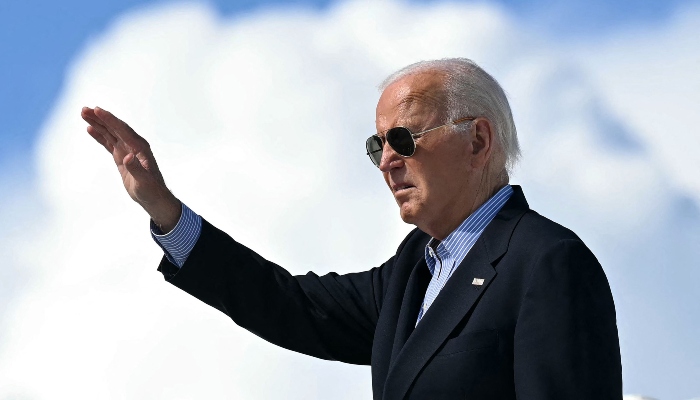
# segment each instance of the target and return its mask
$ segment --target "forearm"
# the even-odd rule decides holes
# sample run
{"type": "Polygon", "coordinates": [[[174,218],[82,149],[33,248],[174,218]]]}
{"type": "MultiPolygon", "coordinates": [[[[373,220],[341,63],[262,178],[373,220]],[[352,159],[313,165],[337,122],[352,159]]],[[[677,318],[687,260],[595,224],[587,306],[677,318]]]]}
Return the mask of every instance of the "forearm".
{"type": "Polygon", "coordinates": [[[369,364],[371,355],[371,348],[377,316],[373,295],[378,269],[358,274],[317,276],[311,273],[303,276],[293,276],[282,268],[266,260],[204,221],[201,236],[185,264],[179,270],[164,258],[159,268],[169,282],[228,315],[234,322],[270,342],[285,348],[320,358],[336,360],[358,364],[369,364]]]}

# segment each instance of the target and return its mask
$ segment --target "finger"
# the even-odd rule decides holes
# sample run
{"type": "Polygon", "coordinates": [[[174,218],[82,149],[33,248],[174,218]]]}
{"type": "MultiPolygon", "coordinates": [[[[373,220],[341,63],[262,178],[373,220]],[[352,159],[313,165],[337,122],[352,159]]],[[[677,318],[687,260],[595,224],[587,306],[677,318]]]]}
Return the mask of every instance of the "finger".
{"type": "MultiPolygon", "coordinates": [[[[104,126],[96,122],[97,123],[90,123],[89,127],[93,129],[94,132],[99,134],[103,136],[105,140],[113,146],[117,145],[118,141],[104,126]]],[[[90,122],[87,118],[86,121],[90,122]]]]}
{"type": "Polygon", "coordinates": [[[104,136],[110,144],[115,145],[117,142],[117,138],[109,132],[107,128],[103,123],[98,117],[94,115],[94,111],[87,107],[83,107],[81,113],[81,117],[87,122],[94,127],[98,132],[104,136]]]}
{"type": "Polygon", "coordinates": [[[92,126],[101,134],[105,136],[105,137],[110,143],[115,144],[117,140],[107,129],[100,119],[95,116],[93,111],[87,107],[83,107],[81,112],[81,116],[86,122],[92,126]]]}
{"type": "Polygon", "coordinates": [[[83,107],[81,111],[81,117],[90,124],[87,128],[87,132],[110,153],[113,153],[116,140],[106,129],[102,123],[94,116],[93,110],[87,107],[83,107]]]}
{"type": "Polygon", "coordinates": [[[148,146],[148,143],[124,122],[116,117],[110,112],[95,106],[94,114],[104,125],[111,134],[112,134],[118,139],[122,141],[128,146],[133,149],[135,153],[141,152],[146,150],[148,146]]]}
{"type": "Polygon", "coordinates": [[[87,132],[110,153],[113,153],[114,149],[114,147],[107,141],[103,135],[96,131],[95,127],[91,126],[87,126],[87,132]]]}
{"type": "Polygon", "coordinates": [[[94,111],[92,108],[88,107],[82,107],[81,111],[81,115],[84,119],[85,116],[95,119],[98,118],[94,115],[94,111]]]}
{"type": "Polygon", "coordinates": [[[81,117],[86,121],[92,124],[99,124],[103,126],[104,126],[104,123],[95,115],[94,110],[88,107],[83,107],[81,110],[81,117]]]}

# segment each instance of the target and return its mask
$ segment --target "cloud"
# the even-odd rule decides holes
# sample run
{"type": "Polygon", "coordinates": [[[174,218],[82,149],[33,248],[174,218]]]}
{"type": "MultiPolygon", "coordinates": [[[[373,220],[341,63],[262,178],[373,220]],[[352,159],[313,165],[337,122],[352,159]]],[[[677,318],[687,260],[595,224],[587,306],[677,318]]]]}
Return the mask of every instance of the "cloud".
{"type": "Polygon", "coordinates": [[[667,24],[651,28],[630,28],[611,38],[582,46],[578,56],[579,61],[590,73],[590,79],[605,92],[611,111],[626,121],[628,126],[645,142],[649,144],[650,155],[676,185],[687,189],[697,200],[700,193],[700,176],[694,172],[700,168],[700,159],[697,155],[697,150],[700,146],[700,135],[689,134],[698,124],[697,111],[700,105],[700,81],[697,77],[697,67],[700,62],[700,43],[695,39],[700,33],[700,26],[696,23],[700,17],[700,4],[695,3],[679,8],[667,24]]]}
{"type": "MultiPolygon", "coordinates": [[[[381,177],[364,153],[364,139],[373,133],[377,83],[393,70],[420,59],[468,55],[494,74],[510,95],[525,155],[513,182],[522,184],[532,208],[577,231],[604,264],[616,299],[622,344],[626,391],[658,394],[664,398],[689,398],[700,390],[689,385],[700,372],[700,347],[692,337],[700,315],[692,284],[696,281],[700,217],[697,207],[700,189],[683,169],[694,167],[692,130],[679,128],[699,121],[696,115],[668,105],[660,119],[651,110],[662,106],[649,97],[619,94],[639,82],[658,86],[638,64],[656,65],[656,58],[635,56],[674,43],[676,60],[690,87],[699,81],[687,71],[698,51],[686,53],[676,39],[688,34],[700,14],[683,17],[641,39],[624,35],[603,45],[595,56],[610,61],[611,71],[632,71],[618,80],[610,77],[605,63],[591,61],[592,44],[560,49],[555,39],[528,34],[507,13],[495,6],[451,3],[425,5],[354,0],[323,10],[269,10],[225,20],[205,5],[179,4],[140,10],[118,18],[107,31],[87,45],[69,71],[64,90],[43,127],[36,159],[46,216],[32,223],[32,242],[14,248],[13,255],[34,279],[15,298],[5,318],[0,361],[0,398],[58,399],[65,398],[208,398],[370,398],[370,368],[324,362],[273,347],[231,323],[224,316],[165,283],[155,269],[161,254],[149,237],[147,216],[126,196],[109,155],[90,139],[78,114],[82,105],[99,105],[114,112],[149,140],[171,190],[190,207],[243,243],[295,273],[363,270],[382,264],[411,227],[403,225],[381,177]],[[649,133],[661,121],[669,122],[665,143],[649,133]],[[676,154],[659,148],[685,142],[676,154]]],[[[684,87],[674,73],[654,77],[684,87]]]]}

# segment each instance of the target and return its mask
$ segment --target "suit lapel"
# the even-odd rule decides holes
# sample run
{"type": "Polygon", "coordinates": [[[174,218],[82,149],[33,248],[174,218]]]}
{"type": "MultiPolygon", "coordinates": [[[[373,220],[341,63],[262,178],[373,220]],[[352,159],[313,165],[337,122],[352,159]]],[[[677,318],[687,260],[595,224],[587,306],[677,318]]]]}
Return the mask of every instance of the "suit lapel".
{"type": "MultiPolygon", "coordinates": [[[[395,357],[391,365],[384,388],[384,400],[397,399],[401,400],[420,371],[456,326],[472,308],[497,273],[487,260],[485,251],[473,248],[448,281],[418,325],[406,341],[395,357]],[[483,285],[475,286],[471,284],[474,277],[484,279],[483,285]]],[[[402,308],[401,313],[413,315],[412,323],[415,324],[417,313],[422,298],[421,296],[414,312],[405,312],[402,308]]],[[[396,351],[397,343],[393,343],[396,351]]],[[[404,328],[400,324],[399,329],[404,328]]]]}
{"type": "Polygon", "coordinates": [[[397,324],[397,328],[394,339],[391,356],[391,364],[395,361],[402,348],[414,330],[415,325],[420,307],[425,296],[426,291],[431,279],[431,276],[425,258],[421,258],[416,264],[408,280],[399,315],[397,324]]]}
{"type": "MultiPolygon", "coordinates": [[[[410,301],[405,301],[406,296],[410,296],[411,288],[415,288],[415,293],[421,301],[428,283],[425,283],[421,293],[420,284],[413,272],[421,270],[417,265],[423,260],[425,248],[431,237],[418,229],[407,238],[406,246],[402,246],[396,256],[396,263],[393,269],[392,277],[384,297],[375,333],[372,351],[372,376],[373,396],[374,400],[381,400],[381,398],[392,358],[393,344],[398,337],[402,346],[410,332],[405,331],[397,335],[399,319],[410,320],[407,315],[400,316],[403,309],[410,309],[410,301]]],[[[430,275],[425,265],[425,273],[427,273],[429,283],[430,275]]],[[[415,308],[420,307],[420,302],[415,308]]]]}
{"type": "Polygon", "coordinates": [[[494,219],[489,225],[447,282],[417,327],[413,329],[430,277],[424,258],[416,264],[407,284],[399,315],[389,368],[384,387],[382,400],[396,400],[403,399],[416,377],[450,334],[475,305],[497,274],[495,266],[502,255],[506,252],[513,230],[522,216],[529,208],[522,192],[519,186],[513,186],[514,193],[494,219]],[[483,285],[472,285],[474,278],[483,279],[483,285]]]}

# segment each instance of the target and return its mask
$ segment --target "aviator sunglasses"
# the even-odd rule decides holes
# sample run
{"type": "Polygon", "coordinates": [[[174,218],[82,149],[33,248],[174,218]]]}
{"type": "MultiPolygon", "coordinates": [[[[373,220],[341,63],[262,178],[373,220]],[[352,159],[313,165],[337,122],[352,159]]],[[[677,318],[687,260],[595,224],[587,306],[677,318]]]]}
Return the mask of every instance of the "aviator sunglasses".
{"type": "Polygon", "coordinates": [[[469,121],[473,121],[477,117],[465,117],[447,123],[418,133],[412,133],[407,127],[398,126],[387,130],[384,136],[377,134],[371,136],[367,139],[366,144],[367,154],[375,166],[379,167],[382,156],[385,141],[388,142],[392,149],[398,154],[406,158],[413,156],[416,150],[416,144],[415,140],[427,133],[449,125],[453,125],[469,121]]]}

